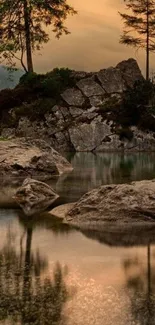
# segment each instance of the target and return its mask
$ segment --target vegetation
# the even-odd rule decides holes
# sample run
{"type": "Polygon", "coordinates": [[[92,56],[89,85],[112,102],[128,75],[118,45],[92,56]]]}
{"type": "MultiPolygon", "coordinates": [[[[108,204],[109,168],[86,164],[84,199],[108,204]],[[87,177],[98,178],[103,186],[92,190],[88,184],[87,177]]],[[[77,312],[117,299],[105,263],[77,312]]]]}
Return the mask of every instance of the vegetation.
{"type": "Polygon", "coordinates": [[[129,46],[132,46],[137,48],[141,48],[145,49],[146,53],[146,80],[149,80],[149,57],[150,51],[155,51],[155,4],[154,0],[125,0],[126,4],[126,9],[129,10],[130,14],[123,13],[119,13],[122,18],[124,22],[124,29],[123,34],[120,39],[120,42],[129,46]]]}
{"type": "Polygon", "coordinates": [[[76,12],[67,2],[67,0],[20,0],[16,1],[12,0],[0,0],[0,34],[1,42],[0,47],[1,59],[6,61],[9,65],[13,66],[16,64],[12,61],[15,59],[19,59],[23,68],[27,72],[33,72],[33,63],[32,52],[36,50],[40,50],[43,43],[47,43],[49,40],[49,35],[47,31],[46,26],[52,26],[52,29],[58,39],[63,33],[68,34],[69,32],[67,28],[64,23],[68,16],[76,14],[76,12]],[[25,53],[26,55],[26,66],[24,61],[25,53]],[[20,51],[20,58],[17,56],[20,51]]]}
{"type": "Polygon", "coordinates": [[[20,82],[14,89],[5,89],[0,92],[0,118],[1,124],[11,127],[16,125],[20,117],[25,116],[29,116],[30,120],[41,119],[43,118],[45,113],[50,112],[53,106],[56,104],[58,105],[61,101],[60,95],[66,88],[74,86],[75,82],[74,78],[72,77],[71,70],[63,68],[59,69],[57,68],[52,71],[46,74],[27,73],[21,77],[20,82]],[[14,114],[12,115],[8,112],[14,107],[14,114]]]}

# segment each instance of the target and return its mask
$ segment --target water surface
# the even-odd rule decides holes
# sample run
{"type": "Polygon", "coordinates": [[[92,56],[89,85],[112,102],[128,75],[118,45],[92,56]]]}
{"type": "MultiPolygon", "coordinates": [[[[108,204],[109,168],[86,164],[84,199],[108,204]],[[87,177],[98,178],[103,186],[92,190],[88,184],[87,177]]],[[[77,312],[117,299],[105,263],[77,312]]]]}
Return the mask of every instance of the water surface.
{"type": "MultiPolygon", "coordinates": [[[[83,233],[62,224],[47,212],[27,220],[19,209],[5,209],[10,200],[10,195],[17,185],[9,186],[4,184],[1,189],[1,204],[5,199],[5,205],[0,210],[0,325],[25,325],[29,324],[42,325],[134,325],[153,325],[155,317],[155,302],[154,298],[155,284],[155,239],[148,234],[146,240],[143,240],[141,230],[136,234],[132,232],[126,234],[122,231],[115,236],[109,232],[107,237],[102,239],[91,233],[83,233]],[[142,239],[136,240],[136,235],[142,239]]],[[[155,177],[155,154],[148,153],[123,155],[119,154],[94,154],[78,153],[69,157],[75,169],[71,173],[63,175],[58,179],[56,178],[50,182],[60,195],[62,202],[69,202],[77,200],[82,194],[91,189],[102,184],[129,182],[133,180],[150,179],[155,177]]]]}

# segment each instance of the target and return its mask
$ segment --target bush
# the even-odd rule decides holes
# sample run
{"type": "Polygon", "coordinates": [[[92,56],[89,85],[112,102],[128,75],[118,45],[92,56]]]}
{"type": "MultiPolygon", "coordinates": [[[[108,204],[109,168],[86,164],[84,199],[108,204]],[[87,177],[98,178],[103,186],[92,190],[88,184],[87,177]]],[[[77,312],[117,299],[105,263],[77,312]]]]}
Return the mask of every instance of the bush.
{"type": "Polygon", "coordinates": [[[40,95],[44,96],[53,97],[55,98],[59,96],[62,91],[68,87],[72,87],[74,85],[74,81],[72,77],[71,76],[71,70],[63,68],[60,69],[56,68],[54,70],[46,74],[27,73],[20,78],[20,86],[23,85],[28,87],[32,89],[40,95]]]}
{"type": "Polygon", "coordinates": [[[126,139],[130,141],[133,139],[133,133],[131,129],[129,128],[123,128],[116,130],[116,134],[119,135],[120,140],[122,140],[126,139]]]}
{"type": "Polygon", "coordinates": [[[120,111],[120,120],[122,117],[125,121],[124,125],[138,125],[140,121],[142,116],[147,110],[148,114],[153,108],[155,96],[155,88],[151,81],[141,80],[143,81],[137,81],[134,86],[133,88],[129,88],[124,92],[123,96],[122,105],[120,111]]]}
{"type": "Polygon", "coordinates": [[[63,68],[60,69],[56,68],[53,71],[46,74],[44,80],[41,81],[42,91],[43,89],[43,94],[49,97],[58,97],[66,88],[74,86],[74,81],[72,77],[71,76],[71,70],[63,68]]]}
{"type": "Polygon", "coordinates": [[[16,120],[19,120],[20,116],[21,117],[27,116],[31,121],[42,119],[47,112],[50,112],[55,104],[55,100],[47,99],[39,99],[29,104],[25,103],[24,104],[20,106],[15,108],[14,111],[16,118],[16,120]]]}

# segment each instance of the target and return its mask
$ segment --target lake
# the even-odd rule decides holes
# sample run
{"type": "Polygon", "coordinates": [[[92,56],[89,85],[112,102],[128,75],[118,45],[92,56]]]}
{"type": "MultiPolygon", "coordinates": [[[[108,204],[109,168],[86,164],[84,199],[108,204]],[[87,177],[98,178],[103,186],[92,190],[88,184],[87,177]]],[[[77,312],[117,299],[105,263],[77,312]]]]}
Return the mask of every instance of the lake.
{"type": "MultiPolygon", "coordinates": [[[[12,203],[12,197],[19,180],[12,180],[10,185],[1,182],[0,215],[0,325],[25,325],[29,324],[42,325],[153,325],[155,317],[155,240],[148,231],[147,238],[142,237],[141,230],[124,234],[121,230],[115,234],[107,230],[107,236],[101,238],[92,233],[78,231],[62,224],[59,220],[53,219],[50,213],[46,212],[28,220],[18,208],[12,203]]],[[[67,154],[74,168],[72,172],[60,176],[49,182],[59,194],[61,203],[74,202],[83,194],[89,190],[103,184],[130,182],[134,180],[150,179],[155,178],[155,153],[111,154],[101,153],[97,154],[87,153],[67,154]]]]}

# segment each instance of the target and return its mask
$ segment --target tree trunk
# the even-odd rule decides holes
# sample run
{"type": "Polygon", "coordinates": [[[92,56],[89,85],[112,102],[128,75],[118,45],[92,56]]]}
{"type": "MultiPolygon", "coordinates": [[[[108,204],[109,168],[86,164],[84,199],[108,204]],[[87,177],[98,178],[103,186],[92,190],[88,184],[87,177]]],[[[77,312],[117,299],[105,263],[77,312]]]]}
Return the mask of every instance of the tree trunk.
{"type": "Polygon", "coordinates": [[[28,6],[28,0],[24,0],[24,15],[25,31],[26,47],[27,66],[28,73],[29,72],[33,72],[33,68],[32,53],[31,40],[30,23],[30,14],[28,6]]]}
{"type": "Polygon", "coordinates": [[[146,80],[149,80],[149,0],[147,0],[146,16],[146,25],[147,23],[146,28],[146,80]]]}

